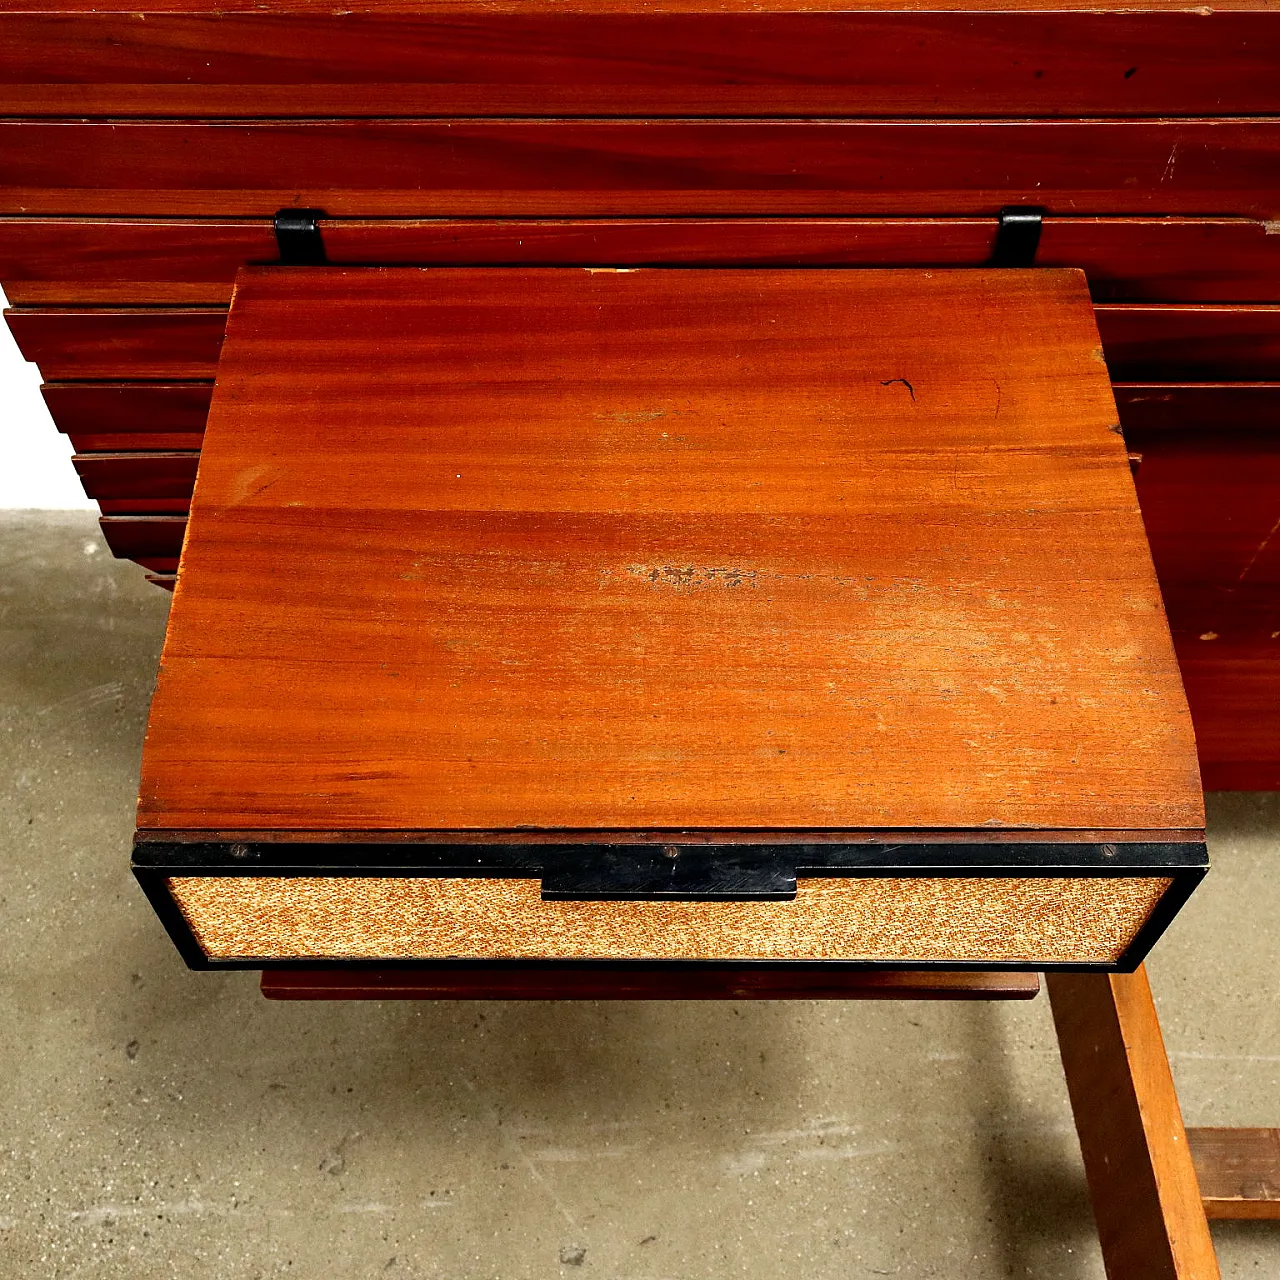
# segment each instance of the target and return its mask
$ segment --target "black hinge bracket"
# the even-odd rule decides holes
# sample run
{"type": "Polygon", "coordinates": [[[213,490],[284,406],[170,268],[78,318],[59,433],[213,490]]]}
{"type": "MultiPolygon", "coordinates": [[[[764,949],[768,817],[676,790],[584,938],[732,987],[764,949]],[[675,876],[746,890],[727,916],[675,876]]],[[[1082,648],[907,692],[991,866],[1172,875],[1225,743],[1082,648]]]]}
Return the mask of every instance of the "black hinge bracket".
{"type": "Polygon", "coordinates": [[[279,253],[279,262],[283,265],[310,266],[327,264],[327,256],[318,220],[325,215],[323,210],[311,209],[285,208],[277,212],[273,220],[274,231],[279,253]]]}
{"type": "Polygon", "coordinates": [[[994,267],[1027,268],[1034,265],[1042,231],[1044,209],[1037,207],[1006,207],[1000,211],[996,240],[989,265],[994,267]]]}
{"type": "Polygon", "coordinates": [[[796,896],[796,871],[794,851],[785,847],[740,846],[728,848],[666,845],[662,846],[617,846],[605,849],[557,851],[546,858],[542,874],[542,900],[789,900],[796,896]]]}

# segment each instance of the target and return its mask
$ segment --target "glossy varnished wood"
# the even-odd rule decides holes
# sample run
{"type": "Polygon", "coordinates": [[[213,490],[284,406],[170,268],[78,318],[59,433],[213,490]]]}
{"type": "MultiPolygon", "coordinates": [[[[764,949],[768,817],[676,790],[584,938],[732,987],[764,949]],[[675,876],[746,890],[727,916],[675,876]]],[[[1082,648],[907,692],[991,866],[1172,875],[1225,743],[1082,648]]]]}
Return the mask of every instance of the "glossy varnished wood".
{"type": "Polygon", "coordinates": [[[1280,379],[1280,305],[1158,305],[1144,306],[1117,304],[1098,307],[1098,321],[1113,378],[1118,381],[1252,381],[1280,379]]]}
{"type": "Polygon", "coordinates": [[[1189,727],[1082,276],[1077,273],[406,271],[247,271],[224,352],[145,756],[139,822],[143,829],[311,828],[416,829],[751,827],[1198,828],[1202,817],[1189,727]]]}
{"type": "MultiPolygon", "coordinates": [[[[358,265],[434,265],[981,266],[991,258],[997,229],[995,218],[756,218],[538,219],[320,219],[329,262],[358,265]]],[[[0,278],[13,305],[227,303],[239,267],[276,259],[276,243],[267,219],[9,218],[0,218],[0,278]]],[[[1039,265],[1085,269],[1096,301],[1271,302],[1280,298],[1280,238],[1259,220],[1235,218],[1099,218],[1047,217],[1038,254],[1039,265]]]]}
{"type": "MultiPolygon", "coordinates": [[[[100,307],[11,308],[5,315],[23,356],[39,364],[46,379],[211,379],[216,371],[226,319],[226,307],[100,307]]],[[[1254,380],[1280,377],[1280,306],[1255,304],[1187,305],[1102,303],[1094,309],[1111,376],[1118,381],[1254,380]]]]}
{"type": "Polygon", "coordinates": [[[695,967],[580,965],[558,968],[545,965],[466,968],[445,965],[396,969],[264,969],[261,980],[262,995],[273,1000],[389,999],[432,1000],[448,999],[615,1000],[714,1000],[838,999],[843,1000],[1020,1000],[1033,998],[1040,992],[1040,977],[1035,973],[865,970],[794,964],[779,968],[706,964],[695,967]]]}
{"type": "Polygon", "coordinates": [[[1116,383],[1114,389],[1126,437],[1139,447],[1170,432],[1197,431],[1252,431],[1280,433],[1280,382],[1252,383],[1116,383]]]}
{"type": "Polygon", "coordinates": [[[216,369],[226,317],[226,307],[192,308],[163,307],[121,308],[83,308],[11,309],[4,314],[23,357],[38,364],[46,381],[85,379],[211,379],[216,369]]]}
{"type": "Polygon", "coordinates": [[[1214,213],[1272,218],[1280,211],[1274,170],[1280,156],[1280,117],[1152,120],[964,121],[572,119],[330,120],[295,122],[12,120],[0,122],[0,214],[265,215],[284,205],[319,206],[335,216],[725,214],[993,214],[1007,204],[1035,202],[1056,214],[1214,213]]]}
{"type": "Polygon", "coordinates": [[[78,452],[133,450],[199,450],[212,391],[212,382],[73,382],[44,384],[40,390],[57,429],[66,434],[78,452]]]}
{"type": "Polygon", "coordinates": [[[112,509],[104,506],[103,510],[152,510],[185,511],[192,493],[199,456],[198,452],[151,451],[147,452],[104,452],[75,455],[73,462],[88,497],[116,504],[112,509]],[[147,502],[147,507],[138,506],[138,502],[147,502]]]}
{"type": "Polygon", "coordinates": [[[420,4],[411,13],[340,11],[213,12],[87,13],[0,13],[0,113],[29,115],[268,116],[523,115],[1053,115],[1267,114],[1280,108],[1274,70],[1280,51],[1276,25],[1267,13],[1103,12],[1045,15],[1033,11],[948,13],[810,12],[657,11],[651,8],[497,12],[492,6],[420,4]]]}

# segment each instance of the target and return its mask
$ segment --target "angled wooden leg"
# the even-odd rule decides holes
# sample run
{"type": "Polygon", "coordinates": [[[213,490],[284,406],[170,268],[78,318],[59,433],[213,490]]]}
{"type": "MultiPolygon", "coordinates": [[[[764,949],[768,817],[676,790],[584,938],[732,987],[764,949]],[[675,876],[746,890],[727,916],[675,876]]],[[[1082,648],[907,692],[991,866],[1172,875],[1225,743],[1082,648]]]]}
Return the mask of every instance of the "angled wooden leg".
{"type": "Polygon", "coordinates": [[[1052,974],[1046,979],[1065,1073],[1079,1137],[1107,1274],[1110,1280],[1219,1280],[1220,1273],[1146,973],[1142,968],[1132,974],[1052,974]]]}

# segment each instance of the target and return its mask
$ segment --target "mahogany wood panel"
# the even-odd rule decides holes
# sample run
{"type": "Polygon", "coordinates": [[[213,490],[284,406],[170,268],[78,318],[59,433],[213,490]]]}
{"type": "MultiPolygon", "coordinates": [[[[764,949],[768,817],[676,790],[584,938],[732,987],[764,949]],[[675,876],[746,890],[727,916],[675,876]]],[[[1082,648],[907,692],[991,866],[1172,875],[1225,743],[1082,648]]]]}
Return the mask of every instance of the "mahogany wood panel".
{"type": "MultiPolygon", "coordinates": [[[[82,307],[12,308],[5,314],[24,357],[39,364],[46,379],[211,379],[216,371],[226,317],[226,307],[82,307]]],[[[1118,381],[1250,380],[1280,376],[1280,307],[1254,304],[1193,305],[1149,304],[1099,304],[1094,310],[1111,374],[1118,381]]]]}
{"type": "MultiPolygon", "coordinates": [[[[979,266],[989,260],[997,231],[994,218],[806,218],[579,219],[568,221],[517,219],[322,219],[328,259],[334,264],[549,265],[979,266]]],[[[276,260],[276,245],[265,219],[0,218],[0,279],[14,305],[109,303],[226,303],[239,266],[276,260]]],[[[1261,221],[1236,218],[1059,218],[1045,219],[1038,265],[1083,268],[1096,300],[1269,302],[1280,299],[1280,239],[1261,221]]]]}
{"type": "Polygon", "coordinates": [[[1267,383],[1167,384],[1118,383],[1113,388],[1127,440],[1140,448],[1153,436],[1168,432],[1229,430],[1242,431],[1280,432],[1280,382],[1267,383]]]}
{"type": "Polygon", "coordinates": [[[170,515],[148,515],[128,516],[106,515],[99,522],[108,546],[117,558],[129,559],[154,572],[167,573],[176,571],[187,523],[186,516],[170,515]]]}
{"type": "Polygon", "coordinates": [[[1197,1173],[1203,1203],[1209,1219],[1247,1220],[1280,1219],[1280,1130],[1260,1128],[1192,1128],[1187,1134],[1197,1173]]]}
{"type": "Polygon", "coordinates": [[[176,573],[160,573],[150,572],[145,575],[146,580],[162,589],[172,593],[176,585],[176,573]]]}
{"type": "Polygon", "coordinates": [[[139,823],[144,830],[313,828],[320,812],[335,829],[692,828],[900,827],[1199,828],[1201,804],[1188,723],[1082,275],[1069,272],[606,272],[299,270],[242,273],[205,443],[187,548],[145,751],[139,823]],[[270,580],[270,622],[252,604],[270,580]]]}
{"type": "Polygon", "coordinates": [[[979,116],[1274,114],[1280,107],[1274,67],[1280,62],[1280,36],[1273,14],[1208,12],[1089,13],[735,12],[499,12],[478,3],[470,6],[418,6],[415,13],[324,12],[0,13],[0,112],[7,115],[288,116],[724,114],[728,115],[979,116]]]}
{"type": "Polygon", "coordinates": [[[476,969],[445,966],[392,969],[359,968],[295,969],[264,969],[261,980],[262,996],[276,1000],[387,999],[671,1000],[852,999],[963,1000],[1032,999],[1040,992],[1040,979],[1036,973],[1005,972],[864,970],[795,964],[781,968],[741,967],[707,964],[681,970],[658,966],[581,965],[557,970],[544,965],[476,969]]]}
{"type": "Polygon", "coordinates": [[[1131,975],[1049,974],[1046,981],[1107,1274],[1110,1280],[1217,1280],[1220,1274],[1146,972],[1141,968],[1131,975]]]}
{"type": "Polygon", "coordinates": [[[5,316],[23,357],[38,364],[47,381],[78,379],[155,379],[211,378],[216,369],[227,308],[191,308],[10,309],[5,316]]]}
{"type": "Polygon", "coordinates": [[[212,390],[212,382],[79,382],[43,384],[41,391],[57,429],[68,436],[77,452],[148,450],[188,450],[200,448],[212,390]]]}
{"type": "MultiPolygon", "coordinates": [[[[147,453],[104,453],[74,456],[73,462],[88,497],[129,503],[144,500],[152,503],[167,501],[172,505],[163,508],[152,505],[149,510],[186,511],[193,490],[199,456],[198,452],[151,452],[147,453]]],[[[127,509],[142,510],[136,505],[127,509]]]]}
{"type": "MultiPolygon", "coordinates": [[[[68,435],[78,452],[199,449],[212,391],[212,382],[172,383],[85,382],[44,384],[42,392],[57,428],[68,435]]],[[[1280,433],[1280,383],[1167,384],[1120,384],[1113,387],[1126,437],[1137,449],[1152,446],[1152,437],[1168,432],[1253,431],[1280,433]]]]}
{"type": "Polygon", "coordinates": [[[1236,639],[1223,638],[1209,643],[1186,637],[1177,646],[1187,695],[1193,711],[1204,785],[1207,790],[1280,790],[1280,645],[1274,637],[1236,639]]]}
{"type": "Polygon", "coordinates": [[[1253,637],[1267,640],[1280,626],[1280,549],[1276,535],[1280,525],[1280,433],[1220,429],[1151,435],[1142,445],[1143,462],[1136,479],[1143,516],[1173,631],[1208,637],[1204,643],[1253,637]]]}
{"type": "Polygon", "coordinates": [[[1280,379],[1280,306],[1185,305],[1138,305],[1112,304],[1097,308],[1098,323],[1112,377],[1117,381],[1251,381],[1280,379]]]}
{"type": "Polygon", "coordinates": [[[1274,218],[1280,211],[1280,118],[1036,121],[486,120],[482,119],[276,122],[0,121],[0,214],[265,215],[286,204],[324,208],[333,216],[706,214],[723,213],[993,214],[1006,204],[1034,201],[1056,214],[1214,213],[1274,218]]]}

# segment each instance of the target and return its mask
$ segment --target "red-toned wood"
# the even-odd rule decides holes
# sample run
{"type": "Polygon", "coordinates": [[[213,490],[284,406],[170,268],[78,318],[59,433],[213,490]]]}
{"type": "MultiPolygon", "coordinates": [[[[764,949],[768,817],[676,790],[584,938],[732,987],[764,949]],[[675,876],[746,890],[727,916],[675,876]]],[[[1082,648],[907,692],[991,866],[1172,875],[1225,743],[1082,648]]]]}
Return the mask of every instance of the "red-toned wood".
{"type": "Polygon", "coordinates": [[[499,12],[479,4],[418,6],[412,20],[405,14],[337,11],[160,13],[0,14],[0,43],[6,50],[0,82],[0,112],[9,115],[287,116],[723,114],[727,115],[982,116],[1265,114],[1280,110],[1275,68],[1280,59],[1280,36],[1270,14],[1211,12],[962,13],[738,12],[543,11],[499,12]]]}
{"type": "Polygon", "coordinates": [[[144,575],[147,581],[171,593],[176,585],[176,573],[158,573],[150,572],[144,575]]]}
{"type": "Polygon", "coordinates": [[[1194,720],[1205,790],[1280,790],[1280,637],[1255,635],[1233,640],[1229,636],[1206,642],[1190,635],[1177,641],[1180,668],[1194,720]]]}
{"type": "MultiPolygon", "coordinates": [[[[150,506],[150,510],[186,511],[194,484],[199,456],[198,452],[153,452],[149,453],[105,453],[75,456],[72,461],[81,479],[86,495],[93,498],[130,502],[137,500],[168,501],[171,505],[165,508],[150,506]]],[[[134,506],[127,509],[140,510],[144,508],[134,506]]]]}
{"type": "MultiPolygon", "coordinates": [[[[25,358],[37,362],[47,379],[213,378],[227,312],[225,307],[180,307],[14,308],[5,314],[25,358]]],[[[1234,305],[1101,304],[1094,308],[1109,368],[1115,380],[1249,379],[1280,375],[1280,306],[1234,305]]]]}
{"type": "Polygon", "coordinates": [[[242,272],[204,450],[183,572],[145,747],[138,825],[145,830],[314,830],[320,790],[326,830],[651,828],[754,827],[1196,828],[1200,822],[1193,747],[1156,589],[1082,275],[1069,272],[646,272],[269,270],[242,272]],[[269,600],[270,623],[224,606],[226,599],[269,600]],[[1057,657],[1042,666],[1037,633],[1057,657]]]}
{"type": "Polygon", "coordinates": [[[783,969],[705,964],[685,970],[639,965],[581,965],[557,970],[544,965],[480,969],[443,966],[398,969],[348,968],[306,969],[266,968],[261,975],[262,996],[278,1000],[439,1000],[443,999],[618,1000],[646,999],[693,1000],[853,999],[858,1000],[1025,1000],[1039,995],[1040,979],[1035,973],[863,970],[794,964],[783,969]]]}
{"type": "Polygon", "coordinates": [[[333,216],[710,214],[723,213],[993,214],[1005,204],[1035,201],[1056,214],[1206,213],[1275,217],[1280,211],[1280,119],[1271,118],[1108,121],[983,121],[429,120],[273,122],[6,121],[0,124],[0,214],[264,215],[285,204],[325,208],[333,216]]]}
{"type": "Polygon", "coordinates": [[[212,382],[146,383],[111,382],[47,383],[40,388],[57,429],[67,435],[77,452],[152,450],[192,450],[200,447],[212,389],[212,382]]]}
{"type": "Polygon", "coordinates": [[[269,219],[226,220],[94,218],[74,219],[0,218],[0,278],[11,305],[107,303],[228,303],[234,274],[243,264],[276,261],[278,251],[269,219]]]}
{"type": "Polygon", "coordinates": [[[5,316],[19,348],[26,359],[37,363],[47,381],[75,379],[211,378],[216,367],[226,315],[226,308],[100,308],[96,309],[10,309],[5,316]]]}
{"type": "Polygon", "coordinates": [[[1146,973],[1141,967],[1132,974],[1049,974],[1046,981],[1108,1280],[1219,1280],[1219,1271],[1179,1105],[1146,973]]]}
{"type": "Polygon", "coordinates": [[[1280,625],[1280,433],[1220,429],[1151,435],[1142,445],[1143,462],[1137,478],[1139,498],[1168,614],[1175,633],[1220,638],[1266,637],[1280,625]]]}
{"type": "Polygon", "coordinates": [[[127,516],[102,516],[99,522],[107,544],[117,558],[130,559],[155,572],[176,572],[187,522],[185,516],[173,515],[127,516]]]}
{"type": "Polygon", "coordinates": [[[1280,433],[1280,382],[1267,383],[1173,384],[1119,383],[1113,388],[1126,438],[1140,447],[1152,433],[1194,431],[1259,431],[1280,433]]]}
{"type": "Polygon", "coordinates": [[[1112,377],[1117,381],[1247,381],[1280,379],[1280,306],[1246,305],[1142,305],[1113,304],[1097,307],[1098,324],[1112,377]]]}
{"type": "MultiPolygon", "coordinates": [[[[997,230],[994,218],[731,218],[530,220],[526,219],[322,219],[328,259],[334,264],[549,265],[979,266],[989,259],[997,230]]],[[[274,260],[277,248],[265,219],[0,218],[0,278],[13,305],[109,303],[226,303],[239,266],[274,260]]],[[[1234,218],[1046,218],[1038,264],[1083,268],[1096,300],[1203,301],[1274,301],[1280,298],[1280,239],[1257,220],[1234,218]]]]}

